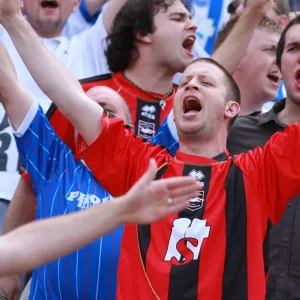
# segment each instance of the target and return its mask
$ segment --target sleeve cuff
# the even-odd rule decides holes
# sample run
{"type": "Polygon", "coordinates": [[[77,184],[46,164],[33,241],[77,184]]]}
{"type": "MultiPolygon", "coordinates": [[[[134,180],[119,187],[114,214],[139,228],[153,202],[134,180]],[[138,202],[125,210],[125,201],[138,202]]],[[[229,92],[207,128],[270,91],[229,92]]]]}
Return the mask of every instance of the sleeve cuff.
{"type": "Polygon", "coordinates": [[[19,127],[15,132],[14,130],[14,135],[18,137],[22,137],[25,133],[29,127],[37,113],[39,106],[38,102],[34,101],[29,110],[27,114],[19,127]]]}

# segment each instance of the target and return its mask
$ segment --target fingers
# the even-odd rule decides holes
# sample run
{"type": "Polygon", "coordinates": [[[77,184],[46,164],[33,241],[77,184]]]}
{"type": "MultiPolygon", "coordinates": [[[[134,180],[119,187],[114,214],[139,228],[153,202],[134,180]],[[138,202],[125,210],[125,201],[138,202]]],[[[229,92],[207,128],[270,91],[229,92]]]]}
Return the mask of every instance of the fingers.
{"type": "Polygon", "coordinates": [[[191,201],[189,200],[198,196],[198,192],[194,193],[196,192],[191,192],[189,193],[188,193],[184,195],[180,195],[176,197],[172,197],[172,205],[175,204],[181,203],[187,201],[191,201]]]}
{"type": "Polygon", "coordinates": [[[189,200],[186,200],[182,201],[178,202],[180,203],[172,204],[167,207],[166,216],[169,215],[174,214],[183,210],[188,206],[189,202],[189,200]]]}
{"type": "Polygon", "coordinates": [[[200,188],[196,182],[191,184],[190,184],[183,187],[177,188],[175,188],[171,190],[169,190],[169,197],[173,198],[181,196],[194,195],[191,197],[196,197],[198,193],[201,189],[202,188],[200,184],[200,188]]]}
{"type": "Polygon", "coordinates": [[[197,180],[190,176],[182,176],[178,177],[175,177],[164,179],[157,181],[157,185],[164,186],[170,190],[172,190],[176,188],[179,188],[184,187],[188,185],[197,183],[197,187],[198,185],[199,189],[202,189],[202,187],[200,183],[196,181],[197,180]]]}
{"type": "Polygon", "coordinates": [[[145,184],[149,183],[153,180],[154,180],[156,175],[157,169],[157,165],[155,159],[151,158],[153,159],[150,159],[148,168],[146,172],[144,174],[140,179],[138,182],[141,184],[145,184]]]}

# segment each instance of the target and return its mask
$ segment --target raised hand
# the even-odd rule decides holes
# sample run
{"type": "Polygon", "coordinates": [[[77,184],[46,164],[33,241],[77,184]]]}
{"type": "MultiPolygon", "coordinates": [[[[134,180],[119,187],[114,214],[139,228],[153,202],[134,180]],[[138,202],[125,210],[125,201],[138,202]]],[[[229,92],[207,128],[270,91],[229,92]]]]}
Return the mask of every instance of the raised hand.
{"type": "Polygon", "coordinates": [[[247,3],[245,10],[245,11],[249,10],[248,11],[256,12],[260,17],[264,17],[267,14],[271,7],[273,2],[277,2],[279,0],[248,0],[247,3]]]}
{"type": "Polygon", "coordinates": [[[22,16],[21,9],[21,5],[20,0],[8,0],[10,1],[4,0],[0,0],[0,20],[1,24],[3,21],[9,21],[9,18],[14,15],[18,15],[22,16]]]}
{"type": "Polygon", "coordinates": [[[126,215],[125,222],[128,223],[147,224],[160,219],[170,214],[176,213],[182,210],[187,206],[190,199],[196,197],[202,186],[193,178],[188,176],[184,177],[176,177],[154,181],[157,170],[155,159],[151,159],[148,169],[142,177],[120,201],[126,201],[126,215]]]}

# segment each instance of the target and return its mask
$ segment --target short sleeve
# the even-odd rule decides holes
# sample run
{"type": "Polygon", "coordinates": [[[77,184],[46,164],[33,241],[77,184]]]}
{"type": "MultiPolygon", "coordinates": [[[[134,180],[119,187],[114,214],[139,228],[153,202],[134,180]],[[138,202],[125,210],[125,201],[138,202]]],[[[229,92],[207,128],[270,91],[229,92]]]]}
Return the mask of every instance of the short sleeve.
{"type": "Polygon", "coordinates": [[[134,135],[132,128],[125,126],[122,120],[115,118],[111,119],[108,115],[104,115],[102,121],[102,131],[100,135],[94,143],[87,147],[80,136],[77,141],[77,153],[90,169],[95,177],[110,194],[115,197],[122,195],[127,192],[134,183],[140,178],[147,168],[151,158],[155,158],[159,167],[172,157],[165,148],[160,146],[154,146],[141,138],[134,135]]]}
{"type": "Polygon", "coordinates": [[[30,177],[34,188],[38,191],[43,190],[44,186],[49,183],[51,176],[58,171],[58,168],[62,165],[61,162],[65,163],[67,156],[71,155],[71,151],[59,138],[51,126],[48,120],[39,106],[31,122],[27,122],[30,112],[27,115],[23,122],[23,126],[15,133],[15,138],[22,162],[30,177]],[[26,122],[29,123],[26,129],[26,122]]]}

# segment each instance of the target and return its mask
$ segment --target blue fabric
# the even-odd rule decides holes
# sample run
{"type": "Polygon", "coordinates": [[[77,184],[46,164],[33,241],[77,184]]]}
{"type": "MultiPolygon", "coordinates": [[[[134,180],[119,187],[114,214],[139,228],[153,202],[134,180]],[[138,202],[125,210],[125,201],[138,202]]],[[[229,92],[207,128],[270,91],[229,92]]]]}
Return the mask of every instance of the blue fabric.
{"type": "Polygon", "coordinates": [[[277,98],[273,101],[275,102],[279,101],[284,98],[286,98],[286,92],[285,88],[284,83],[282,80],[281,83],[280,87],[278,91],[278,95],[277,98]]]}
{"type": "Polygon", "coordinates": [[[178,141],[175,139],[171,132],[170,128],[169,128],[167,120],[169,116],[167,116],[163,122],[156,135],[151,141],[152,144],[155,145],[162,145],[169,149],[170,154],[174,156],[179,147],[178,141]]]}
{"type": "Polygon", "coordinates": [[[198,26],[197,34],[197,38],[200,43],[206,52],[210,55],[212,54],[213,50],[214,43],[218,32],[221,26],[228,20],[229,16],[227,12],[227,6],[232,1],[228,0],[189,0],[193,2],[194,18],[195,21],[198,26]]]}
{"type": "MultiPolygon", "coordinates": [[[[33,186],[37,196],[37,219],[41,219],[66,214],[109,201],[111,197],[95,179],[87,167],[79,161],[75,160],[72,152],[58,137],[40,108],[30,126],[22,137],[15,137],[22,161],[32,180],[33,186]]],[[[120,227],[111,233],[89,245],[71,254],[45,266],[36,269],[33,273],[30,295],[30,299],[49,299],[53,300],[60,299],[115,299],[117,268],[121,239],[124,227],[120,227]]],[[[76,223],[73,228],[76,230],[76,223]]]]}
{"type": "Polygon", "coordinates": [[[81,0],[80,7],[80,11],[85,19],[88,23],[95,24],[101,12],[101,8],[98,13],[94,15],[91,15],[88,10],[86,5],[85,0],[81,0]]]}

